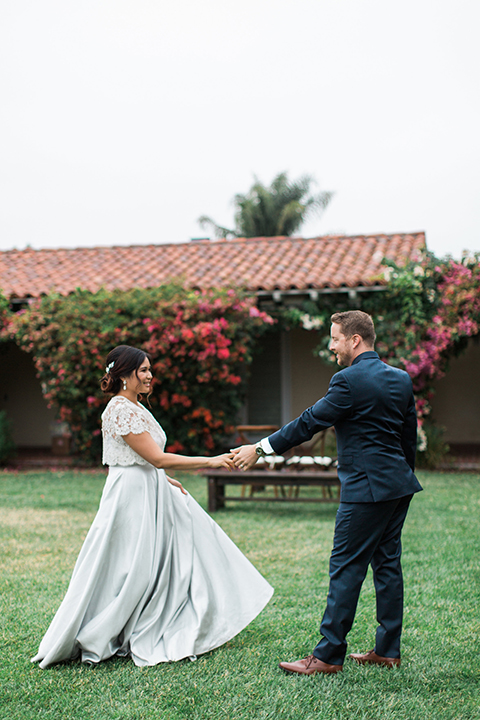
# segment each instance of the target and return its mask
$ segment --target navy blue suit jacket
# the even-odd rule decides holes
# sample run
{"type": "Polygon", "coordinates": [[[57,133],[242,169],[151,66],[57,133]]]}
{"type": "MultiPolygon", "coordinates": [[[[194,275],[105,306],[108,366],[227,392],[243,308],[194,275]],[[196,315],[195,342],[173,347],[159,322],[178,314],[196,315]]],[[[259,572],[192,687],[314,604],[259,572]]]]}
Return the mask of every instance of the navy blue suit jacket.
{"type": "Polygon", "coordinates": [[[338,474],[341,484],[341,500],[345,502],[375,502],[391,500],[418,492],[422,489],[414,473],[416,446],[417,422],[411,379],[405,371],[390,366],[381,361],[375,351],[367,351],[356,357],[351,366],[343,369],[333,376],[326,395],[292,421],[273,434],[268,439],[274,451],[279,454],[312,438],[314,434],[331,426],[336,429],[338,460],[338,474]]]}

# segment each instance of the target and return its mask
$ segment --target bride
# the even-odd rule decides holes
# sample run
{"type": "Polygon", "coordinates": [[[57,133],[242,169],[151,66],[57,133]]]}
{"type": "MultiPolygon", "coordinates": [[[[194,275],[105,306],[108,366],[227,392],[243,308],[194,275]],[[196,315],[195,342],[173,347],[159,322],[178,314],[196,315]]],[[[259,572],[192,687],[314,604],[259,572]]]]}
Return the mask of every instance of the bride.
{"type": "Polygon", "coordinates": [[[166,471],[233,467],[232,456],[228,453],[214,457],[191,457],[165,452],[166,435],[154,417],[138,400],[139,395],[150,395],[152,376],[149,356],[141,350],[123,345],[112,349],[107,358],[106,373],[101,382],[103,392],[113,395],[102,415],[103,463],[110,467],[97,514],[83,544],[66,594],[32,661],[45,668],[52,664],[77,658],[94,665],[112,656],[130,656],[138,667],[190,658],[218,647],[236,635],[257,616],[270,599],[273,589],[221,529],[202,509],[177,480],[167,476],[166,471]]]}

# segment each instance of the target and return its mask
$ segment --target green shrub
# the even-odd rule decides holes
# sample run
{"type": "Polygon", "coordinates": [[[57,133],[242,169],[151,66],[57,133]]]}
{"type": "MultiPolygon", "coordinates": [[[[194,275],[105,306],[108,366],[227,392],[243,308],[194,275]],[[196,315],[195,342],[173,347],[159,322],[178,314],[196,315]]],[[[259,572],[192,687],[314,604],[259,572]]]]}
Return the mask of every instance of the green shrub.
{"type": "Polygon", "coordinates": [[[152,411],[166,432],[170,451],[200,454],[220,449],[225,435],[231,434],[243,401],[248,367],[255,338],[274,320],[256,309],[255,298],[246,298],[240,291],[226,290],[192,291],[177,285],[167,285],[158,288],[92,293],[78,289],[67,297],[56,295],[41,298],[19,313],[12,316],[3,336],[13,340],[24,350],[32,354],[45,397],[51,406],[59,409],[59,419],[70,423],[75,449],[86,459],[98,459],[101,447],[100,415],[106,402],[98,384],[105,371],[105,356],[115,345],[126,344],[141,348],[150,353],[156,380],[150,402],[152,411]]]}

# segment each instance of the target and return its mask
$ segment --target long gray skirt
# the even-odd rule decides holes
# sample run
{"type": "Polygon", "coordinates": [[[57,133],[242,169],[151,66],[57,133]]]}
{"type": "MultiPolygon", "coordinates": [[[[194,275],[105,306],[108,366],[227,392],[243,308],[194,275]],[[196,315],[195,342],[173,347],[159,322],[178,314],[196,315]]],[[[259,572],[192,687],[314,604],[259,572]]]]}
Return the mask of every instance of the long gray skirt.
{"type": "Polygon", "coordinates": [[[65,597],[51,623],[32,662],[40,662],[40,668],[78,657],[84,662],[97,663],[114,655],[131,656],[136,665],[145,666],[192,657],[218,647],[236,635],[256,617],[272,596],[273,589],[222,530],[203,510],[194,499],[169,483],[164,472],[151,466],[110,467],[98,511],[81,550],[65,597]]]}

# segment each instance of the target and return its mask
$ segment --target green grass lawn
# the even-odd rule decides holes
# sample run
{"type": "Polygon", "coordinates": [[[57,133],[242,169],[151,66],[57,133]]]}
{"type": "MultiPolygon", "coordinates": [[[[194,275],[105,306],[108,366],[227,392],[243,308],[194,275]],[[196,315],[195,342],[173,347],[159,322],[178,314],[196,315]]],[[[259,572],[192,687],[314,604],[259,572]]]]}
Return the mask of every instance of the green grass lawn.
{"type": "MultiPolygon", "coordinates": [[[[92,670],[76,662],[42,670],[29,662],[63,596],[80,547],[94,515],[104,481],[104,472],[66,472],[46,473],[4,473],[0,475],[0,578],[1,586],[0,719],[97,720],[228,720],[298,719],[435,720],[480,718],[480,478],[473,474],[421,473],[425,491],[414,498],[404,531],[404,570],[406,586],[406,604],[401,669],[356,666],[348,660],[339,676],[290,677],[278,669],[279,660],[293,660],[310,653],[319,638],[319,626],[328,588],[328,565],[336,508],[334,504],[231,503],[214,517],[276,589],[274,597],[262,614],[244,631],[225,646],[196,660],[139,669],[129,660],[113,659],[92,670]]],[[[349,643],[350,651],[365,651],[373,648],[375,623],[374,591],[370,573],[364,586],[349,643]]],[[[199,476],[182,476],[188,491],[206,507],[206,481],[199,476]]]]}

